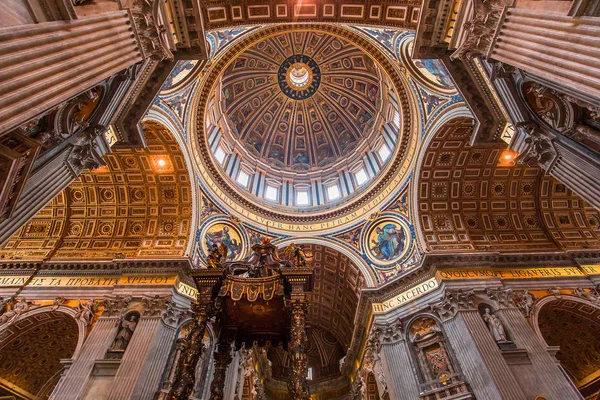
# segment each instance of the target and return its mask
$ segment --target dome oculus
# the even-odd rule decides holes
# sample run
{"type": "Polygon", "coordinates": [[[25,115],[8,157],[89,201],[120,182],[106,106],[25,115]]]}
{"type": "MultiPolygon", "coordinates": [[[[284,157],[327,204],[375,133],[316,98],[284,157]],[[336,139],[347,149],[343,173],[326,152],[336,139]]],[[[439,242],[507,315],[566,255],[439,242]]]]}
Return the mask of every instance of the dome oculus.
{"type": "Polygon", "coordinates": [[[321,76],[319,67],[315,61],[310,57],[302,54],[296,54],[287,58],[280,66],[278,72],[278,80],[281,91],[290,98],[296,100],[303,100],[311,97],[318,90],[321,80],[321,76]]]}

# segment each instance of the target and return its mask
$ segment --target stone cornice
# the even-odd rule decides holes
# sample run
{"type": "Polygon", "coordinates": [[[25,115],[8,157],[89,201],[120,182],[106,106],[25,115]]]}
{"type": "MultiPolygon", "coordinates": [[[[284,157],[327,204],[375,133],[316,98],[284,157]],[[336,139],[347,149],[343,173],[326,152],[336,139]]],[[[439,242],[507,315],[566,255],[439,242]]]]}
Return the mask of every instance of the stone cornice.
{"type": "Polygon", "coordinates": [[[64,275],[72,275],[75,273],[79,275],[109,275],[130,273],[143,274],[175,273],[188,277],[191,270],[191,263],[189,259],[185,258],[180,259],[150,260],[124,260],[102,261],[78,262],[67,261],[37,262],[9,261],[0,263],[0,275],[28,274],[37,271],[38,276],[49,275],[57,276],[64,275]]]}
{"type": "Polygon", "coordinates": [[[548,267],[571,266],[582,264],[600,263],[600,251],[594,250],[579,251],[519,254],[491,253],[439,254],[426,254],[419,267],[405,272],[392,280],[376,288],[363,289],[359,301],[355,318],[354,339],[351,345],[351,351],[356,351],[361,348],[364,337],[363,333],[371,315],[371,308],[373,303],[385,302],[408,288],[419,284],[434,276],[438,269],[448,267],[456,268],[473,269],[484,267],[493,268],[514,267],[548,267]]]}

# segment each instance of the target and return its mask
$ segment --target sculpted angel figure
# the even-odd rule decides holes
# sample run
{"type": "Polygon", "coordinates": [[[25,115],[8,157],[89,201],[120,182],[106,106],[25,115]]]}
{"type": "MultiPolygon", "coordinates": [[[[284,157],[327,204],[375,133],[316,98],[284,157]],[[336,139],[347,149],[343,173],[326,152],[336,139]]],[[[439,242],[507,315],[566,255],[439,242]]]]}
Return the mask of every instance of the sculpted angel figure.
{"type": "Polygon", "coordinates": [[[297,246],[293,243],[292,243],[286,247],[285,251],[285,255],[290,256],[290,254],[293,258],[293,263],[295,267],[306,267],[306,257],[303,247],[297,246]]]}
{"type": "Polygon", "coordinates": [[[82,321],[85,326],[88,326],[91,322],[97,309],[94,299],[89,301],[82,304],[80,299],[75,317],[82,321]]]}
{"type": "Polygon", "coordinates": [[[534,304],[536,300],[536,297],[527,290],[525,290],[523,294],[522,294],[518,304],[521,309],[524,313],[526,317],[529,317],[533,308],[534,304]]]}
{"type": "Polygon", "coordinates": [[[25,300],[21,300],[15,303],[14,302],[12,309],[8,310],[0,316],[0,325],[5,324],[6,322],[6,326],[12,325],[14,323],[19,320],[22,315],[26,312],[32,309],[38,308],[40,306],[25,300]]]}

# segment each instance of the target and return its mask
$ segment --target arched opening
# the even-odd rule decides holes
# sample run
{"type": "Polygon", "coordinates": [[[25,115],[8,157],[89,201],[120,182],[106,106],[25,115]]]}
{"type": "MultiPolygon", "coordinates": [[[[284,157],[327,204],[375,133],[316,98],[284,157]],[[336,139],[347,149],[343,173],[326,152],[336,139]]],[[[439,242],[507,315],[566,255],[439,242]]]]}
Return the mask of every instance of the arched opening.
{"type": "Polygon", "coordinates": [[[548,346],[556,346],[558,350],[556,356],[564,370],[586,399],[596,399],[600,392],[600,308],[570,297],[563,297],[544,304],[537,315],[537,322],[540,332],[548,346]]]}
{"type": "MultiPolygon", "coordinates": [[[[354,327],[354,319],[361,290],[365,287],[365,280],[357,265],[341,252],[321,244],[304,244],[304,249],[314,269],[314,287],[308,298],[309,308],[307,323],[307,333],[308,339],[307,348],[309,375],[309,383],[311,394],[323,398],[343,398],[351,388],[348,377],[343,374],[341,364],[350,346],[354,327]]],[[[272,347],[267,350],[265,364],[269,366],[270,370],[264,383],[267,396],[274,399],[285,399],[287,395],[285,383],[289,373],[290,361],[287,353],[280,347],[272,347]]]]}
{"type": "Polygon", "coordinates": [[[188,249],[193,213],[192,188],[185,158],[175,138],[166,126],[156,121],[146,121],[143,125],[147,145],[146,149],[115,148],[112,153],[104,156],[105,166],[84,173],[21,228],[0,249],[0,259],[43,260],[154,258],[174,258],[184,256],[188,249]]]}
{"type": "Polygon", "coordinates": [[[517,163],[514,157],[501,148],[469,144],[475,127],[471,118],[459,117],[446,122],[433,135],[423,153],[417,174],[416,197],[418,220],[426,247],[429,252],[503,251],[548,251],[592,248],[599,244],[598,211],[551,177],[543,175],[540,168],[517,163]]]}
{"type": "Polygon", "coordinates": [[[78,344],[79,330],[77,322],[70,315],[57,311],[37,313],[21,319],[0,332],[0,396],[13,396],[17,399],[47,399],[58,382],[63,371],[64,367],[60,360],[72,358],[78,344]]]}

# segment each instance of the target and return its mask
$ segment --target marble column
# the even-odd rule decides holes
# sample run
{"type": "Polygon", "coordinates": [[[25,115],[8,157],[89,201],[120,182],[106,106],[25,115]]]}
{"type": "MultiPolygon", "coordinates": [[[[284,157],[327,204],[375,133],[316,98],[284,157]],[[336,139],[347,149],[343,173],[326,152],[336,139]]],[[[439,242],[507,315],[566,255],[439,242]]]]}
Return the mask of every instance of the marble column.
{"type": "Polygon", "coordinates": [[[522,313],[516,308],[504,308],[497,311],[500,317],[506,325],[511,336],[510,339],[520,348],[526,349],[531,364],[516,367],[523,371],[519,374],[522,380],[527,380],[525,389],[528,393],[530,399],[538,396],[542,396],[549,399],[576,400],[581,399],[580,395],[574,388],[562,372],[557,361],[547,350],[545,346],[528,323],[522,313]]]}
{"type": "Polygon", "coordinates": [[[490,54],[491,58],[521,69],[541,79],[545,83],[550,82],[555,89],[564,89],[583,100],[600,105],[600,40],[598,36],[600,22],[597,18],[583,17],[573,17],[540,9],[536,10],[513,8],[507,8],[502,18],[496,38],[490,54]]]}
{"type": "Polygon", "coordinates": [[[94,367],[96,360],[104,358],[105,355],[116,334],[119,319],[118,316],[101,316],[93,327],[81,350],[59,385],[55,389],[50,397],[53,400],[75,400],[81,398],[87,384],[90,375],[94,367]]]}
{"type": "Polygon", "coordinates": [[[217,344],[214,354],[214,358],[215,362],[214,367],[214,375],[210,386],[211,388],[211,395],[210,400],[224,400],[226,378],[227,374],[227,370],[232,360],[231,351],[231,346],[227,341],[222,341],[217,344]]]}
{"type": "Polygon", "coordinates": [[[1,52],[3,56],[3,62],[0,66],[0,133],[14,128],[88,89],[111,76],[142,60],[138,44],[133,29],[133,22],[128,11],[120,11],[67,21],[44,22],[37,24],[0,29],[1,52]]]}

